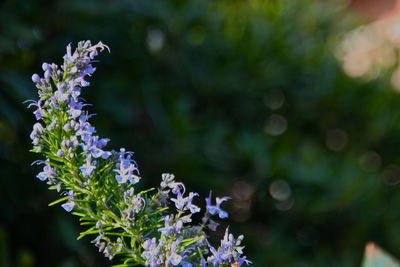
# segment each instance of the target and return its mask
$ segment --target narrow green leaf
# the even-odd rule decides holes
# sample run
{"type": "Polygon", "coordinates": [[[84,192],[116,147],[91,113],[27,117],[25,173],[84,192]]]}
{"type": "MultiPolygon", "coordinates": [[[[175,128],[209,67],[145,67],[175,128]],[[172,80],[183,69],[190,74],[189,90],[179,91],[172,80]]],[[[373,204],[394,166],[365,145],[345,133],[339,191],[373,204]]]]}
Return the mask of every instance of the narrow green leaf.
{"type": "Polygon", "coordinates": [[[99,230],[94,227],[91,227],[90,229],[84,232],[80,233],[80,234],[77,239],[78,240],[79,240],[86,236],[86,235],[95,234],[99,233],[99,230]]]}
{"type": "Polygon", "coordinates": [[[72,214],[80,217],[86,217],[87,215],[87,214],[75,212],[70,213],[72,214]]]}
{"type": "Polygon", "coordinates": [[[201,259],[204,260],[204,258],[201,250],[200,247],[197,247],[197,249],[199,253],[201,259]]]}
{"type": "Polygon", "coordinates": [[[144,190],[139,193],[141,195],[143,195],[156,189],[154,188],[149,188],[151,189],[144,190]]]}
{"type": "Polygon", "coordinates": [[[64,201],[68,199],[69,197],[70,196],[66,196],[64,197],[50,203],[49,205],[48,203],[48,206],[52,206],[64,201]]]}

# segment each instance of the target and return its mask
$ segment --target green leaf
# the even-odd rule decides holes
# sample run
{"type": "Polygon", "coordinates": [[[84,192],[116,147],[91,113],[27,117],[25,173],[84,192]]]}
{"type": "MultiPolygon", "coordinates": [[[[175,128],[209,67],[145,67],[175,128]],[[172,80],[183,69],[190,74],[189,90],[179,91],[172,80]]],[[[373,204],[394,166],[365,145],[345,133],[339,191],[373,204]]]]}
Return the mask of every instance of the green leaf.
{"type": "Polygon", "coordinates": [[[87,214],[76,212],[74,212],[70,213],[76,216],[83,217],[87,217],[87,214]]]}
{"type": "Polygon", "coordinates": [[[143,195],[156,189],[154,188],[149,188],[151,189],[144,190],[139,193],[141,195],[143,195]]]}
{"type": "Polygon", "coordinates": [[[49,205],[48,203],[48,206],[52,206],[64,201],[68,199],[69,197],[70,196],[66,196],[64,197],[50,203],[49,205]]]}
{"type": "Polygon", "coordinates": [[[85,236],[91,234],[95,234],[99,233],[99,230],[95,227],[97,226],[94,226],[85,231],[80,233],[80,234],[77,239],[78,240],[79,240],[85,236]]]}

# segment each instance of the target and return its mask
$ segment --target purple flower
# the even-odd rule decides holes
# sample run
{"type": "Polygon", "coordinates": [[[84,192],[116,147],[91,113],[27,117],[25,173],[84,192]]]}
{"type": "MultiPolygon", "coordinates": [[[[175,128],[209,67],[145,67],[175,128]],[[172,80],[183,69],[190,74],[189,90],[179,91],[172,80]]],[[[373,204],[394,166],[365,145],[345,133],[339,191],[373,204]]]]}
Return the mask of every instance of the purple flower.
{"type": "Polygon", "coordinates": [[[177,198],[171,198],[171,202],[172,200],[174,202],[177,209],[178,210],[184,211],[189,209],[191,213],[196,213],[200,211],[200,208],[193,204],[192,203],[193,198],[194,196],[198,196],[198,193],[196,193],[190,192],[188,197],[183,198],[181,193],[179,189],[177,192],[177,198]]]}
{"type": "MultiPolygon", "coordinates": [[[[69,93],[67,92],[56,91],[54,95],[55,98],[57,99],[58,103],[64,104],[68,102],[69,98],[69,93]]],[[[77,118],[79,116],[78,114],[77,118]]]]}
{"type": "Polygon", "coordinates": [[[186,208],[189,209],[192,214],[199,212],[200,212],[200,208],[197,206],[193,204],[192,203],[193,197],[195,196],[199,196],[198,193],[196,193],[190,192],[188,197],[187,206],[186,208]]]}
{"type": "Polygon", "coordinates": [[[35,106],[38,108],[33,113],[35,116],[36,120],[40,120],[43,117],[47,117],[45,112],[41,104],[41,100],[38,100],[37,102],[33,100],[28,100],[23,103],[27,102],[31,102],[28,106],[29,109],[31,106],[35,106]]]}
{"type": "Polygon", "coordinates": [[[80,167],[79,169],[81,170],[82,174],[85,178],[87,178],[91,177],[96,167],[96,161],[91,162],[91,155],[89,154],[86,155],[86,160],[85,164],[80,167]]]}
{"type": "Polygon", "coordinates": [[[179,233],[181,230],[183,226],[183,221],[180,219],[174,221],[172,216],[168,215],[162,217],[164,221],[165,226],[161,228],[158,229],[158,231],[165,235],[172,235],[175,233],[179,233]]]}
{"type": "Polygon", "coordinates": [[[133,210],[137,213],[142,209],[143,205],[145,202],[145,201],[140,195],[136,195],[132,200],[133,208],[133,210]]]}
{"type": "Polygon", "coordinates": [[[207,223],[207,226],[210,230],[215,231],[216,231],[216,230],[219,225],[219,223],[215,222],[215,221],[211,219],[208,221],[210,221],[208,225],[207,223]]]}
{"type": "Polygon", "coordinates": [[[107,151],[103,151],[101,148],[105,146],[109,140],[110,139],[104,138],[99,140],[99,136],[92,136],[88,134],[86,134],[82,136],[82,138],[85,143],[80,144],[85,152],[90,152],[94,158],[98,158],[100,157],[104,159],[109,158],[107,157],[111,156],[111,152],[107,151]]]}
{"type": "Polygon", "coordinates": [[[70,93],[72,97],[75,101],[77,101],[79,96],[80,96],[81,90],[81,88],[77,86],[75,86],[73,90],[70,93]]]}
{"type": "Polygon", "coordinates": [[[67,112],[71,117],[72,119],[76,119],[77,118],[81,115],[82,111],[83,104],[80,102],[74,101],[76,100],[72,98],[70,99],[69,108],[67,112]]]}
{"type": "Polygon", "coordinates": [[[160,184],[162,190],[163,189],[170,188],[174,194],[178,194],[178,190],[179,192],[182,188],[183,190],[183,194],[185,191],[185,187],[183,183],[177,182],[174,181],[175,176],[172,174],[165,173],[163,174],[162,175],[162,180],[160,184]]]}
{"type": "Polygon", "coordinates": [[[55,109],[59,109],[59,105],[58,105],[56,96],[53,96],[49,98],[51,106],[55,108],[55,109]]]}
{"type": "Polygon", "coordinates": [[[55,178],[57,173],[55,169],[51,167],[48,161],[36,161],[32,164],[43,164],[45,165],[42,172],[40,172],[37,176],[38,179],[42,181],[44,181],[50,178],[55,178]]]}
{"type": "MultiPolygon", "coordinates": [[[[80,74],[81,78],[83,78],[87,75],[89,75],[89,76],[95,72],[96,68],[91,65],[88,65],[80,74]]],[[[97,55],[97,52],[95,49],[96,53],[97,55]]]]}
{"type": "Polygon", "coordinates": [[[170,258],[170,263],[175,266],[176,266],[181,262],[182,258],[179,254],[175,253],[173,253],[170,258]]]}
{"type": "Polygon", "coordinates": [[[91,53],[89,55],[92,60],[97,54],[97,49],[100,49],[100,53],[101,52],[106,48],[110,53],[110,50],[108,46],[104,44],[103,44],[100,40],[97,44],[90,47],[89,50],[91,50],[91,53]]]}
{"type": "Polygon", "coordinates": [[[66,49],[67,51],[67,53],[63,56],[65,57],[63,57],[65,61],[69,64],[71,64],[77,59],[79,55],[77,51],[76,50],[72,56],[71,51],[71,44],[68,44],[66,49]]]}
{"type": "Polygon", "coordinates": [[[216,205],[211,205],[211,197],[212,193],[210,190],[210,193],[209,198],[206,198],[206,204],[207,204],[206,208],[208,212],[212,215],[214,215],[218,214],[221,219],[226,218],[228,217],[228,213],[220,208],[220,206],[222,203],[223,202],[230,199],[230,197],[225,197],[221,198],[217,197],[216,200],[216,205]]]}
{"type": "MultiPolygon", "coordinates": [[[[77,132],[76,133],[77,136],[81,136],[82,140],[85,142],[87,142],[93,133],[96,133],[96,131],[94,127],[89,124],[91,123],[84,121],[82,121],[80,120],[77,132]]],[[[81,114],[80,119],[82,116],[81,114]]]]}
{"type": "Polygon", "coordinates": [[[182,260],[180,263],[182,267],[192,267],[192,264],[182,260]]]}
{"type": "Polygon", "coordinates": [[[174,202],[177,209],[179,210],[183,210],[183,209],[187,202],[187,198],[183,198],[181,193],[179,189],[177,193],[177,198],[170,198],[172,199],[170,200],[174,202]]]}
{"type": "Polygon", "coordinates": [[[175,242],[172,243],[171,250],[171,254],[169,258],[169,262],[174,266],[176,266],[181,263],[182,259],[182,256],[176,252],[177,248],[180,244],[181,243],[181,239],[178,238],[175,242]]]}
{"type": "Polygon", "coordinates": [[[66,195],[71,199],[69,200],[74,200],[74,194],[73,190],[69,190],[69,191],[64,192],[60,195],[66,195]]]}
{"type": "Polygon", "coordinates": [[[222,264],[229,264],[236,263],[239,267],[244,263],[248,264],[247,265],[252,263],[251,261],[247,260],[245,256],[242,257],[243,251],[242,252],[243,247],[239,245],[243,239],[242,235],[235,239],[232,234],[229,233],[227,227],[224,237],[221,241],[221,247],[217,250],[209,244],[209,248],[212,254],[212,255],[208,257],[207,261],[215,266],[222,264]]]}
{"type": "Polygon", "coordinates": [[[159,232],[165,235],[169,235],[171,231],[172,232],[174,230],[174,226],[172,225],[171,224],[171,218],[168,214],[167,216],[164,216],[163,218],[165,226],[161,228],[158,229],[159,232]]]}
{"type": "Polygon", "coordinates": [[[215,266],[221,264],[222,264],[223,261],[221,253],[218,252],[214,247],[210,246],[209,248],[212,254],[212,256],[208,257],[207,261],[215,266]]]}
{"type": "Polygon", "coordinates": [[[67,201],[67,202],[62,205],[61,204],[62,208],[63,208],[68,212],[69,212],[73,209],[76,204],[72,201],[67,201]]]}
{"type": "Polygon", "coordinates": [[[160,258],[159,260],[160,249],[159,245],[163,245],[162,244],[157,244],[156,238],[151,238],[153,239],[147,239],[143,242],[142,247],[143,245],[144,250],[141,255],[142,257],[146,259],[146,265],[152,266],[150,267],[160,266],[162,262],[160,258]]]}
{"type": "Polygon", "coordinates": [[[66,192],[61,193],[63,194],[61,195],[66,195],[68,196],[70,200],[65,203],[62,205],[61,206],[68,212],[69,212],[74,208],[76,204],[73,202],[74,198],[74,194],[73,190],[70,190],[66,192]]]}
{"type": "Polygon", "coordinates": [[[95,56],[99,55],[98,54],[97,50],[92,50],[94,51],[90,52],[89,56],[92,60],[95,56]]]}
{"type": "Polygon", "coordinates": [[[76,79],[75,80],[76,85],[78,85],[82,87],[86,87],[90,85],[90,83],[88,81],[84,80],[84,77],[79,77],[76,79]]]}
{"type": "Polygon", "coordinates": [[[125,152],[125,148],[121,148],[120,153],[120,161],[117,163],[116,168],[114,171],[118,173],[115,178],[119,184],[124,183],[128,181],[132,184],[136,184],[139,180],[139,176],[134,173],[138,173],[138,169],[136,166],[135,162],[131,158],[132,153],[130,152],[125,152]]]}

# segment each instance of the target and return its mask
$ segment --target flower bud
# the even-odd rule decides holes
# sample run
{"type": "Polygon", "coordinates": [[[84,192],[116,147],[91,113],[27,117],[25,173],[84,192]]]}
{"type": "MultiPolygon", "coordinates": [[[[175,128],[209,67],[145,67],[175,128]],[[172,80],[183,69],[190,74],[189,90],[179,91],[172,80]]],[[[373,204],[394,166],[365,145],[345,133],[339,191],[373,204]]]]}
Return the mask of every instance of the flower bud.
{"type": "Polygon", "coordinates": [[[35,137],[36,138],[32,138],[33,142],[32,140],[32,144],[36,146],[40,144],[40,139],[35,137]]]}
{"type": "Polygon", "coordinates": [[[50,70],[46,70],[44,74],[44,77],[48,82],[51,76],[50,70]]]}
{"type": "Polygon", "coordinates": [[[46,63],[43,63],[42,66],[43,71],[45,71],[49,70],[50,66],[46,63]]]}
{"type": "Polygon", "coordinates": [[[78,72],[78,68],[75,66],[73,66],[70,71],[71,74],[74,74],[78,72]]]}
{"type": "Polygon", "coordinates": [[[40,78],[38,74],[36,74],[36,73],[32,75],[32,81],[35,83],[39,83],[40,82],[40,78]]]}
{"type": "Polygon", "coordinates": [[[65,155],[65,154],[62,149],[59,149],[57,152],[57,156],[60,157],[66,156],[65,155]]]}
{"type": "Polygon", "coordinates": [[[69,130],[71,130],[71,126],[70,123],[68,123],[63,126],[63,130],[66,132],[69,130]]]}

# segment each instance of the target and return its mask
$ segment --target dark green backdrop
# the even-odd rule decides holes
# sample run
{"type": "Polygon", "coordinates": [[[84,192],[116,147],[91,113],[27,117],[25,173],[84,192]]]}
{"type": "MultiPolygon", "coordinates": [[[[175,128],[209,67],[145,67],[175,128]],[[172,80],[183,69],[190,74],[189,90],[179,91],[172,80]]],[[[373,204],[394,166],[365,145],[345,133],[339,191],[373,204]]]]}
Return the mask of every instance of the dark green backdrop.
{"type": "Polygon", "coordinates": [[[225,207],[231,214],[232,232],[245,234],[246,253],[256,266],[360,266],[364,244],[371,239],[400,258],[400,96],[390,88],[385,75],[372,82],[347,78],[332,53],[343,32],[355,27],[354,21],[344,13],[343,6],[332,5],[326,1],[280,0],[95,0],[86,1],[72,0],[56,1],[2,0],[0,7],[0,266],[109,266],[109,262],[100,255],[88,240],[75,241],[80,228],[76,218],[66,213],[59,207],[46,207],[57,196],[35,177],[38,168],[29,166],[37,157],[27,152],[30,148],[29,134],[35,119],[22,102],[37,95],[30,79],[32,73],[40,71],[42,61],[60,63],[66,44],[88,39],[94,42],[101,40],[110,46],[111,54],[102,54],[90,86],[82,93],[88,102],[94,104],[89,111],[97,114],[92,121],[101,136],[112,138],[109,147],[117,149],[122,146],[134,151],[145,185],[156,185],[162,172],[172,172],[193,191],[198,191],[203,200],[211,189],[219,195],[229,195],[234,199],[225,207]]]}

